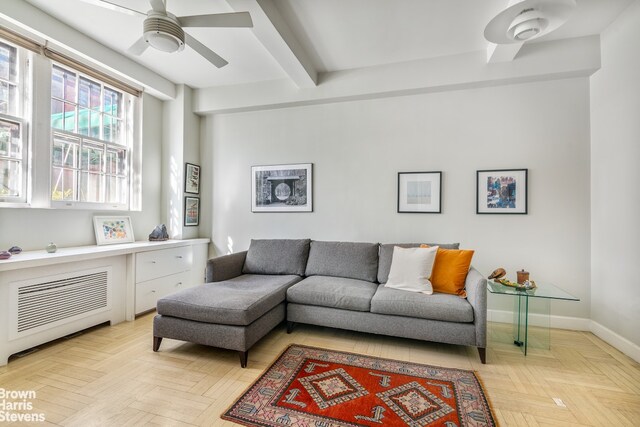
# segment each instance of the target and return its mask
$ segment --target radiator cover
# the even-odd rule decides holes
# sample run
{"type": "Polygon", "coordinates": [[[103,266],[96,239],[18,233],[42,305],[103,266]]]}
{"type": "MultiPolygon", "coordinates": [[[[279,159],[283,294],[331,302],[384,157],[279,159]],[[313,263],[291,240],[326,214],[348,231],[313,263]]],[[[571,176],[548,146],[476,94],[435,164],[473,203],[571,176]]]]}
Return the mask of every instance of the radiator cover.
{"type": "Polygon", "coordinates": [[[94,315],[111,309],[111,295],[112,291],[111,274],[111,267],[102,267],[89,270],[78,270],[52,276],[41,277],[17,282],[10,283],[10,339],[20,338],[50,329],[56,326],[94,315]]]}

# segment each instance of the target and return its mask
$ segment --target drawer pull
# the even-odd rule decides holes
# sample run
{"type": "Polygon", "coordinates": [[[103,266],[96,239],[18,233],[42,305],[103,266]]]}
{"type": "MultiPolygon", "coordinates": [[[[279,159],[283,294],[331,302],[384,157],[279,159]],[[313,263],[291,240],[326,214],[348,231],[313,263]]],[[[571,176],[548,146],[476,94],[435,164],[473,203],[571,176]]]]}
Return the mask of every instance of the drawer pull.
{"type": "Polygon", "coordinates": [[[181,255],[177,255],[176,258],[182,259],[183,257],[181,255]]]}
{"type": "Polygon", "coordinates": [[[154,264],[157,262],[154,260],[152,260],[151,263],[154,264]]]}
{"type": "Polygon", "coordinates": [[[151,293],[156,293],[156,290],[151,290],[151,293]]]}

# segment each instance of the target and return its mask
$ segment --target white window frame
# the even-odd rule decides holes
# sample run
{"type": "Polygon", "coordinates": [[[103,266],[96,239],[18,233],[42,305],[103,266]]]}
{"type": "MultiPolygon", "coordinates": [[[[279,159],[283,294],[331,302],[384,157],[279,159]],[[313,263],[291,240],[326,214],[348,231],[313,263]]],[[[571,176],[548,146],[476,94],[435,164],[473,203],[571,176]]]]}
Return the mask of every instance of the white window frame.
{"type": "MultiPolygon", "coordinates": [[[[49,187],[48,194],[51,208],[81,209],[98,211],[103,210],[132,210],[136,208],[132,202],[136,192],[131,184],[136,180],[137,172],[132,166],[136,152],[136,147],[139,143],[138,138],[134,131],[139,116],[135,114],[137,98],[121,90],[114,88],[97,78],[84,73],[66,65],[51,61],[49,81],[51,81],[54,67],[55,66],[76,74],[76,98],[73,102],[76,106],[77,112],[78,98],[79,94],[78,89],[81,77],[101,84],[101,109],[105,88],[116,91],[122,94],[123,121],[122,132],[125,144],[119,144],[94,138],[90,136],[51,127],[51,110],[49,115],[50,139],[50,151],[51,155],[49,164],[51,180],[53,177],[53,153],[54,141],[57,135],[72,137],[80,140],[78,166],[78,175],[76,185],[77,200],[53,200],[53,181],[49,187]],[[127,195],[125,203],[93,202],[87,202],[79,200],[80,195],[81,163],[82,143],[94,143],[119,149],[126,149],[127,153],[125,166],[127,195]]],[[[105,178],[109,175],[104,168],[102,192],[106,191],[105,178]]],[[[50,106],[53,99],[50,87],[48,96],[50,106]]],[[[77,114],[75,130],[78,129],[79,118],[77,114]]],[[[107,162],[105,156],[102,162],[107,162]]],[[[103,117],[104,112],[100,112],[103,117]]]]}
{"type": "MultiPolygon", "coordinates": [[[[30,52],[23,48],[5,39],[0,39],[2,43],[16,48],[16,61],[18,81],[16,103],[17,101],[16,115],[4,114],[0,113],[0,119],[20,125],[21,143],[21,157],[19,160],[21,164],[21,177],[20,196],[0,196],[0,207],[27,207],[30,198],[31,180],[30,168],[31,160],[31,149],[29,125],[31,118],[31,89],[33,85],[30,60],[30,52]]],[[[0,156],[0,158],[14,161],[17,159],[0,156]]]]}

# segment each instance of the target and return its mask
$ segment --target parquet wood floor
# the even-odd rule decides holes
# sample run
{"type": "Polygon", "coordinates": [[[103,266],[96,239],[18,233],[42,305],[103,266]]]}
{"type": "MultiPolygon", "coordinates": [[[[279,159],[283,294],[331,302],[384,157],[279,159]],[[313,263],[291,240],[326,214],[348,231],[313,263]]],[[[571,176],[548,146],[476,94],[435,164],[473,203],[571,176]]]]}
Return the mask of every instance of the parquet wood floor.
{"type": "Polygon", "coordinates": [[[499,424],[505,426],[640,426],[640,365],[588,332],[551,330],[551,350],[531,349],[526,358],[510,341],[509,325],[490,324],[491,338],[487,354],[488,364],[482,365],[474,348],[415,341],[302,325],[298,325],[289,336],[281,325],[250,350],[248,368],[240,369],[237,353],[198,345],[165,339],[158,354],[151,351],[151,326],[153,314],[147,314],[134,321],[112,326],[102,326],[40,347],[38,351],[11,360],[8,365],[0,368],[0,387],[9,390],[33,390],[37,393],[31,412],[46,414],[46,425],[75,426],[201,425],[206,426],[234,425],[218,416],[248,387],[288,344],[295,343],[434,365],[475,370],[479,373],[499,424]],[[566,407],[558,406],[552,398],[560,398],[566,407]]]}

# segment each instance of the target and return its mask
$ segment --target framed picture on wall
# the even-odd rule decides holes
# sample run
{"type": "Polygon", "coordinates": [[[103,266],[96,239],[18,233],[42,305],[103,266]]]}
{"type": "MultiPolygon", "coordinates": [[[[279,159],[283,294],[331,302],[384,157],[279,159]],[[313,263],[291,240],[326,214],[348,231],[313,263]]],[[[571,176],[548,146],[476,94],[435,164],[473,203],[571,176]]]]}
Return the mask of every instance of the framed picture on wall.
{"type": "Polygon", "coordinates": [[[441,199],[442,171],[437,171],[433,172],[398,172],[398,192],[397,211],[400,213],[441,213],[441,199]]]}
{"type": "Polygon", "coordinates": [[[252,167],[252,212],[312,212],[312,163],[293,164],[252,167]]]}
{"type": "Polygon", "coordinates": [[[200,166],[194,164],[186,163],[185,166],[185,193],[195,194],[199,194],[200,170],[200,166]]]}
{"type": "Polygon", "coordinates": [[[184,226],[199,226],[199,209],[200,199],[196,197],[185,197],[184,218],[184,226]]]}
{"type": "Polygon", "coordinates": [[[528,169],[500,169],[498,170],[481,170],[477,171],[476,202],[476,214],[528,214],[527,200],[528,186],[528,169]]]}
{"type": "Polygon", "coordinates": [[[130,216],[94,216],[93,218],[96,241],[96,245],[104,245],[135,242],[130,216]]]}

